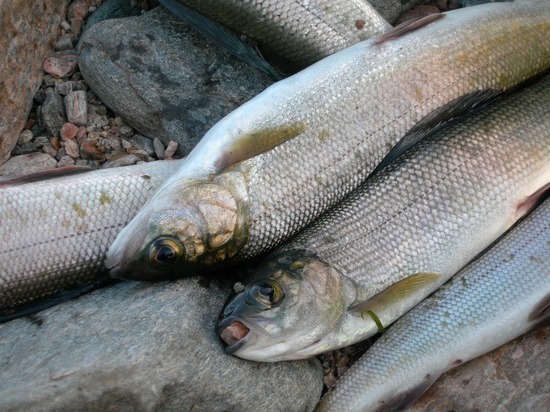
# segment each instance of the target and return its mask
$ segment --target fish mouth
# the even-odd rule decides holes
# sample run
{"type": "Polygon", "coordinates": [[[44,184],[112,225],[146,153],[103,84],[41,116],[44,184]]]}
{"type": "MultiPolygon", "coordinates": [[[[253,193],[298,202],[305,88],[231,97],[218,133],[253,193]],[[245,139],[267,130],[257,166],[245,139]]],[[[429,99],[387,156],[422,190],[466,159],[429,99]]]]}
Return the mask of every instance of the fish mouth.
{"type": "Polygon", "coordinates": [[[242,320],[234,317],[224,319],[220,322],[217,328],[217,334],[226,346],[225,349],[226,353],[233,354],[241,348],[250,340],[251,330],[242,320]]]}

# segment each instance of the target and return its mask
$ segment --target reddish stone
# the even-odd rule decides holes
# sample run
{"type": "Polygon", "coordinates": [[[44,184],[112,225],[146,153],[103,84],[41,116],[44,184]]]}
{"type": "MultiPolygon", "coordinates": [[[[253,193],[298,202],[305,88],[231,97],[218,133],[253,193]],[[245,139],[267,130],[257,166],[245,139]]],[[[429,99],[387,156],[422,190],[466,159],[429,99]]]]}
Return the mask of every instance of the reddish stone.
{"type": "Polygon", "coordinates": [[[60,137],[63,139],[74,139],[77,135],[79,132],[79,127],[71,123],[65,123],[62,127],[60,131],[60,137]]]}
{"type": "Polygon", "coordinates": [[[75,54],[63,54],[55,53],[54,55],[46,59],[43,65],[44,71],[49,74],[53,77],[59,79],[68,77],[75,73],[77,66],[77,62],[78,56],[75,54]]]}
{"type": "Polygon", "coordinates": [[[59,139],[57,137],[53,137],[51,138],[50,139],[50,143],[55,150],[59,150],[61,147],[61,145],[59,139]]]}
{"type": "Polygon", "coordinates": [[[96,144],[88,139],[84,139],[81,144],[80,148],[81,158],[89,160],[97,160],[101,161],[106,159],[104,158],[105,149],[101,146],[96,144]]]}

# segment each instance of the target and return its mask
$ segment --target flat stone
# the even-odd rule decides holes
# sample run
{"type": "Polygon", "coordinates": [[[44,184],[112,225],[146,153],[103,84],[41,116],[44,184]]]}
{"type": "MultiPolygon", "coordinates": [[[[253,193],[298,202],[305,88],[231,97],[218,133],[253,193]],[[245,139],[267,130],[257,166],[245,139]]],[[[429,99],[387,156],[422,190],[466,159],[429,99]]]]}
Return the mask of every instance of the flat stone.
{"type": "Polygon", "coordinates": [[[169,142],[164,154],[165,158],[172,158],[176,152],[178,147],[178,143],[174,141],[171,141],[169,142]]]}
{"type": "Polygon", "coordinates": [[[273,82],[268,76],[210,44],[173,15],[159,7],[139,17],[106,20],[95,24],[84,32],[79,43],[79,67],[86,82],[105,104],[138,132],[150,137],[158,137],[166,146],[171,139],[179,143],[178,154],[183,155],[189,152],[209,128],[224,116],[263,90],[273,82]]]}
{"type": "Polygon", "coordinates": [[[54,55],[48,58],[44,61],[43,68],[45,72],[49,74],[53,77],[59,79],[68,77],[75,73],[77,66],[78,58],[76,54],[67,54],[55,53],[54,55]]]}
{"type": "Polygon", "coordinates": [[[79,131],[79,127],[74,124],[70,123],[65,123],[60,130],[60,137],[63,139],[75,139],[79,131]]]}
{"type": "Polygon", "coordinates": [[[70,0],[50,0],[36,1],[4,0],[0,3],[0,16],[2,16],[2,36],[0,36],[0,48],[2,55],[0,62],[0,73],[2,73],[2,82],[0,82],[0,101],[2,105],[2,114],[0,118],[0,164],[7,160],[27,119],[33,104],[33,98],[40,86],[44,74],[41,67],[44,60],[53,51],[53,47],[58,36],[58,28],[61,21],[66,12],[70,0]]]}
{"type": "Polygon", "coordinates": [[[230,290],[229,286],[221,287],[210,282],[209,287],[196,277],[172,282],[123,282],[44,311],[30,319],[21,319],[0,325],[0,370],[2,410],[6,412],[26,410],[56,411],[91,410],[173,411],[187,410],[200,411],[311,411],[319,398],[322,387],[322,368],[317,360],[269,363],[249,362],[226,354],[214,330],[217,317],[230,290]]]}
{"type": "Polygon", "coordinates": [[[106,109],[104,106],[92,104],[88,104],[87,120],[86,124],[87,128],[98,129],[109,124],[108,119],[106,115],[106,109]]]}
{"type": "Polygon", "coordinates": [[[141,160],[138,156],[131,154],[124,154],[112,157],[106,162],[102,166],[102,168],[111,168],[116,167],[127,166],[136,164],[141,160]]]}
{"type": "Polygon", "coordinates": [[[66,121],[65,115],[65,111],[62,98],[59,94],[49,88],[46,93],[46,99],[42,107],[41,113],[43,125],[49,132],[51,136],[59,136],[60,129],[66,121]]]}
{"type": "Polygon", "coordinates": [[[87,124],[88,120],[88,106],[86,98],[86,91],[73,91],[68,94],[64,99],[64,103],[67,117],[67,120],[77,126],[82,126],[87,124]]]}
{"type": "Polygon", "coordinates": [[[59,83],[55,85],[55,91],[59,94],[63,96],[67,95],[73,91],[73,83],[72,81],[69,81],[65,82],[59,83]]]}
{"type": "Polygon", "coordinates": [[[165,153],[165,148],[163,144],[160,139],[156,138],[154,138],[153,141],[153,146],[155,150],[155,153],[158,159],[164,159],[165,153]]]}
{"type": "Polygon", "coordinates": [[[64,146],[66,154],[73,158],[77,158],[81,155],[80,154],[78,143],[74,140],[66,140],[65,142],[65,146],[64,146]]]}
{"type": "Polygon", "coordinates": [[[0,176],[19,176],[34,173],[45,170],[55,168],[57,162],[55,158],[45,153],[36,152],[32,153],[15,156],[10,159],[0,167],[0,176]]]}
{"type": "Polygon", "coordinates": [[[17,139],[17,144],[20,145],[24,144],[31,141],[33,138],[34,137],[32,131],[30,130],[24,130],[19,136],[18,141],[17,139]]]}

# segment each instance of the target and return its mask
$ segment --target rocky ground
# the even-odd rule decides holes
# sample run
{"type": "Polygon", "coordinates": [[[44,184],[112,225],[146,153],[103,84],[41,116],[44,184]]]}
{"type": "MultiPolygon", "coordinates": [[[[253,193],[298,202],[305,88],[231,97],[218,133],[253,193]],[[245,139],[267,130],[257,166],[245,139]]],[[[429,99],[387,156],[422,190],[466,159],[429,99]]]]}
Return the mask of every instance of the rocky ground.
{"type": "MultiPolygon", "coordinates": [[[[42,60],[14,62],[15,70],[28,70],[24,65],[39,64],[39,73],[29,70],[28,85],[4,83],[18,91],[18,96],[7,96],[12,113],[2,112],[2,117],[15,120],[0,124],[2,136],[12,134],[11,147],[6,138],[0,143],[0,176],[15,176],[63,166],[113,167],[184,156],[198,140],[216,121],[271,84],[274,80],[227,55],[210,44],[161,8],[145,13],[155,5],[154,1],[131,2],[127,0],[67,0],[44,3],[41,16],[54,27],[55,37],[43,43],[42,60]],[[135,18],[101,23],[114,17],[131,17],[135,18]],[[179,56],[182,49],[189,51],[184,61],[179,56]],[[156,38],[148,43],[145,38],[156,38]],[[105,59],[105,55],[117,58],[105,59]]],[[[549,335],[547,329],[533,332],[486,356],[448,374],[423,397],[417,410],[473,410],[479,405],[497,405],[506,395],[509,399],[529,396],[529,388],[535,393],[540,393],[540,376],[530,380],[515,369],[523,362],[537,363],[529,346],[549,335]],[[471,384],[483,378],[496,382],[499,389],[491,401],[479,401],[485,392],[483,385],[471,384]],[[469,407],[460,408],[465,396],[482,403],[466,403],[469,407]],[[509,355],[511,360],[502,362],[509,355]]],[[[321,355],[319,359],[324,370],[324,391],[333,386],[336,381],[372,343],[368,341],[351,347],[321,355]]],[[[458,7],[459,1],[435,0],[418,6],[397,18],[396,24],[411,17],[458,7]]],[[[532,405],[542,405],[541,400],[546,398],[536,395],[532,405]]],[[[21,25],[13,23],[14,30],[20,30],[21,25]]],[[[19,50],[12,43],[14,54],[19,50]]]]}

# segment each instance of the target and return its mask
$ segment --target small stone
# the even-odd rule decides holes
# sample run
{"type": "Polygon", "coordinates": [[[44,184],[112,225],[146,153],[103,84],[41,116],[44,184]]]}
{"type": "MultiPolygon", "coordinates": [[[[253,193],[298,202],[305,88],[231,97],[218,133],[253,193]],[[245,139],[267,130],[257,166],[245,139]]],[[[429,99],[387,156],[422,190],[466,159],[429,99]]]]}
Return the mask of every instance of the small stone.
{"type": "Polygon", "coordinates": [[[71,81],[66,81],[68,82],[59,83],[55,85],[55,91],[59,94],[63,96],[67,95],[73,91],[73,82],[71,81]]]}
{"type": "Polygon", "coordinates": [[[48,137],[44,136],[39,136],[34,139],[35,147],[38,148],[42,148],[45,144],[50,145],[50,141],[48,137]]]}
{"type": "Polygon", "coordinates": [[[178,143],[174,141],[170,141],[164,153],[165,159],[171,159],[174,155],[176,152],[178,148],[178,143]]]}
{"type": "Polygon", "coordinates": [[[85,127],[84,126],[80,126],[77,134],[76,138],[79,143],[81,143],[84,138],[86,138],[87,134],[87,131],[85,127]]]}
{"type": "Polygon", "coordinates": [[[91,160],[80,159],[76,160],[76,165],[79,166],[84,166],[89,167],[93,169],[98,169],[100,166],[99,162],[95,160],[91,160]]]}
{"type": "Polygon", "coordinates": [[[113,157],[103,164],[101,168],[109,168],[125,166],[133,165],[140,161],[140,158],[132,154],[124,154],[122,155],[118,155],[113,157]]]}
{"type": "Polygon", "coordinates": [[[56,78],[63,78],[67,77],[71,75],[76,71],[77,65],[77,60],[78,56],[75,54],[60,54],[59,52],[46,59],[43,65],[43,68],[45,72],[56,78]]]}
{"type": "Polygon", "coordinates": [[[121,117],[120,116],[116,116],[114,119],[114,124],[118,127],[120,127],[124,125],[124,123],[121,117]]]}
{"type": "Polygon", "coordinates": [[[60,25],[61,28],[67,32],[70,31],[70,24],[66,21],[62,21],[60,25]]]}
{"type": "Polygon", "coordinates": [[[101,161],[105,160],[104,153],[105,153],[105,149],[99,145],[96,145],[96,142],[86,139],[81,142],[80,148],[81,158],[89,160],[96,160],[101,161]]]}
{"type": "Polygon", "coordinates": [[[61,144],[58,138],[57,137],[53,137],[51,138],[50,139],[50,143],[54,149],[59,150],[61,148],[61,144]]]}
{"type": "Polygon", "coordinates": [[[65,143],[65,150],[67,154],[68,155],[73,158],[78,158],[80,155],[78,144],[75,140],[67,140],[63,143],[65,143]]]}
{"type": "Polygon", "coordinates": [[[52,136],[58,136],[61,128],[66,121],[64,107],[62,97],[57,93],[51,89],[48,89],[46,93],[46,98],[44,103],[42,106],[41,114],[43,126],[49,131],[52,136]]]}
{"type": "Polygon", "coordinates": [[[32,131],[30,130],[24,130],[19,136],[19,137],[17,141],[17,145],[21,145],[31,141],[33,138],[34,137],[32,131]]]}
{"type": "Polygon", "coordinates": [[[59,161],[62,157],[67,155],[66,151],[65,150],[63,146],[62,148],[58,150],[55,156],[56,160],[59,161]]]}
{"type": "Polygon", "coordinates": [[[89,133],[88,132],[88,137],[90,141],[94,142],[98,142],[101,136],[100,137],[100,132],[94,131],[89,133]]]}
{"type": "Polygon", "coordinates": [[[133,135],[134,134],[134,130],[129,126],[125,125],[123,125],[119,127],[119,129],[121,136],[125,137],[129,137],[133,135]]]}
{"type": "Polygon", "coordinates": [[[47,74],[46,74],[43,79],[43,86],[47,88],[50,87],[55,87],[56,83],[60,81],[58,79],[54,79],[51,75],[47,74]]]}
{"type": "Polygon", "coordinates": [[[155,150],[155,153],[158,159],[164,159],[165,151],[165,149],[163,143],[158,138],[154,138],[153,141],[153,146],[155,150]]]}
{"type": "MultiPolygon", "coordinates": [[[[135,149],[147,151],[148,155],[153,156],[155,155],[155,151],[153,145],[153,141],[147,137],[138,134],[134,134],[131,139],[135,146],[135,149]]],[[[132,148],[130,148],[126,151],[131,152],[128,150],[132,148]]]]}
{"type": "Polygon", "coordinates": [[[92,104],[88,104],[88,116],[86,124],[87,128],[101,128],[110,124],[106,115],[107,112],[105,106],[98,105],[92,104]]]}
{"type": "Polygon", "coordinates": [[[38,104],[42,105],[44,102],[46,98],[46,94],[44,89],[40,88],[36,93],[34,97],[34,99],[38,104]]]}
{"type": "Polygon", "coordinates": [[[64,99],[65,107],[68,121],[78,126],[86,125],[88,120],[88,107],[86,99],[86,91],[73,91],[67,95],[64,99]]]}
{"type": "Polygon", "coordinates": [[[66,34],[61,37],[60,37],[55,46],[55,50],[57,51],[72,50],[74,46],[73,45],[71,38],[71,36],[67,34],[66,34]]]}
{"type": "Polygon", "coordinates": [[[20,145],[16,145],[12,150],[10,155],[15,156],[26,154],[28,154],[36,151],[36,147],[34,143],[30,142],[26,142],[26,143],[20,145]]]}
{"type": "Polygon", "coordinates": [[[55,157],[57,153],[57,149],[53,148],[53,146],[52,145],[48,143],[49,144],[44,144],[42,148],[42,152],[47,154],[51,156],[53,158],[55,157]]]}
{"type": "Polygon", "coordinates": [[[63,156],[58,162],[56,166],[56,167],[60,168],[59,167],[73,166],[75,164],[75,160],[69,156],[63,156]]]}
{"type": "MultiPolygon", "coordinates": [[[[84,80],[73,80],[72,83],[73,92],[74,91],[80,91],[78,90],[87,91],[88,89],[88,87],[84,80]]],[[[73,79],[74,79],[75,76],[73,76],[73,79]]]]}
{"type": "Polygon", "coordinates": [[[36,152],[13,157],[1,166],[0,167],[0,176],[20,176],[54,168],[56,166],[57,162],[55,158],[45,153],[36,152]]]}
{"type": "Polygon", "coordinates": [[[89,6],[88,11],[90,14],[96,11],[97,9],[97,7],[95,6],[89,6]]]}
{"type": "Polygon", "coordinates": [[[60,131],[60,137],[63,139],[74,139],[77,135],[79,131],[79,127],[75,125],[72,123],[65,123],[62,127],[60,131]]]}
{"type": "Polygon", "coordinates": [[[132,143],[125,139],[121,139],[121,143],[123,148],[126,150],[127,150],[132,147],[132,143]]]}

